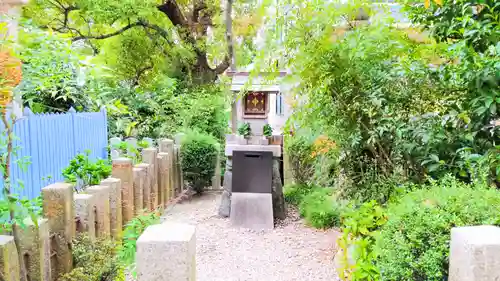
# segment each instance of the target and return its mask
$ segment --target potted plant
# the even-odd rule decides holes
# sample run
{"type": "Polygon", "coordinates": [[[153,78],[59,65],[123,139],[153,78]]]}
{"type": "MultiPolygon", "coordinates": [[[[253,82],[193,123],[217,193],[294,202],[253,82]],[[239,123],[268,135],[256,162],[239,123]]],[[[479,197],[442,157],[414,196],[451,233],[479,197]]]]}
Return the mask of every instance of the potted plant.
{"type": "Polygon", "coordinates": [[[263,127],[263,137],[261,141],[261,144],[264,145],[269,145],[269,140],[272,136],[273,131],[272,127],[268,124],[265,124],[263,127]]]}
{"type": "Polygon", "coordinates": [[[240,125],[238,129],[238,135],[240,136],[239,141],[240,144],[248,144],[248,138],[249,138],[251,134],[251,130],[250,123],[247,122],[240,125]]]}

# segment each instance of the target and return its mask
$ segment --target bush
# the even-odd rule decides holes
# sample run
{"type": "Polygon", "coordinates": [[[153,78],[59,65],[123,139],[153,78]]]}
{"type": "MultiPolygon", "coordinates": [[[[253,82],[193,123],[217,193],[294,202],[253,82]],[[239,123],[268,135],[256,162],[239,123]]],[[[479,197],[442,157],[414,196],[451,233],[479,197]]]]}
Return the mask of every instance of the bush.
{"type": "Polygon", "coordinates": [[[314,176],[314,158],[312,157],[314,149],[313,143],[308,137],[297,135],[290,138],[288,138],[285,144],[285,148],[288,155],[289,161],[291,168],[292,176],[295,182],[300,185],[307,185],[312,177],[314,176]]]}
{"type": "Polygon", "coordinates": [[[297,184],[291,184],[293,185],[288,185],[284,187],[284,198],[287,203],[297,206],[301,203],[304,197],[312,191],[313,190],[309,186],[297,184]]]}
{"type": "Polygon", "coordinates": [[[123,232],[123,240],[122,244],[118,253],[118,258],[122,266],[126,268],[131,268],[132,275],[135,275],[135,265],[136,243],[139,238],[148,226],[160,223],[160,218],[159,213],[154,212],[152,213],[144,213],[137,216],[128,222],[123,232]]]}
{"type": "Polygon", "coordinates": [[[448,257],[451,227],[474,225],[491,224],[498,224],[500,216],[500,193],[496,190],[487,188],[479,185],[473,186],[462,183],[451,177],[446,177],[437,183],[433,182],[429,189],[415,191],[406,195],[396,202],[389,204],[387,213],[389,220],[382,228],[380,237],[375,245],[379,256],[377,264],[384,280],[409,280],[413,281],[426,280],[442,280],[448,276],[448,257]]]}
{"type": "Polygon", "coordinates": [[[215,166],[219,152],[219,146],[214,137],[209,135],[192,131],[187,133],[183,139],[180,153],[182,170],[183,170],[185,179],[190,183],[194,191],[201,193],[205,187],[210,185],[215,172],[215,166]]]}
{"type": "Polygon", "coordinates": [[[316,228],[324,229],[339,226],[342,209],[342,205],[336,201],[333,195],[333,190],[328,188],[315,188],[302,198],[299,207],[300,215],[305,219],[308,224],[316,228]]]}
{"type": "Polygon", "coordinates": [[[107,161],[100,159],[93,161],[89,159],[90,151],[86,150],[84,154],[78,154],[75,158],[71,160],[69,166],[63,169],[62,174],[67,182],[76,183],[81,179],[84,188],[88,186],[94,185],[98,185],[101,181],[101,180],[106,178],[111,174],[112,168],[110,164],[107,161]]]}
{"type": "Polygon", "coordinates": [[[94,242],[86,235],[78,235],[73,242],[73,255],[74,269],[69,273],[65,274],[58,279],[58,281],[116,281],[125,280],[123,267],[120,266],[115,256],[116,252],[116,244],[110,240],[106,239],[98,239],[94,242]]]}

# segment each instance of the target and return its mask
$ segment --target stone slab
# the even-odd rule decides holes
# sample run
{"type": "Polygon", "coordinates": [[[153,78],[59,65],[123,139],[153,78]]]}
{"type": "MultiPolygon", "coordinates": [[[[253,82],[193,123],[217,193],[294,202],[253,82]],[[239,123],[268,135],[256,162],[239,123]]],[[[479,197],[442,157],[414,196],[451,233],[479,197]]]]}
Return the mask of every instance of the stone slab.
{"type": "Polygon", "coordinates": [[[500,280],[500,228],[494,226],[485,225],[481,226],[459,227],[451,229],[451,243],[449,269],[449,281],[485,281],[500,280]]]}
{"type": "Polygon", "coordinates": [[[233,151],[262,151],[267,152],[265,151],[271,152],[273,153],[273,157],[281,157],[282,152],[281,150],[281,146],[277,145],[244,145],[228,143],[227,145],[226,143],[225,154],[227,156],[231,156],[233,155],[233,151]]]}
{"type": "Polygon", "coordinates": [[[147,228],[137,241],[137,252],[136,256],[137,266],[137,281],[196,281],[196,231],[195,226],[185,224],[170,222],[166,222],[161,224],[151,226],[147,228]]]}
{"type": "Polygon", "coordinates": [[[258,193],[243,193],[233,192],[231,198],[230,221],[233,226],[247,228],[255,230],[268,230],[274,228],[273,205],[272,194],[258,193]]]}

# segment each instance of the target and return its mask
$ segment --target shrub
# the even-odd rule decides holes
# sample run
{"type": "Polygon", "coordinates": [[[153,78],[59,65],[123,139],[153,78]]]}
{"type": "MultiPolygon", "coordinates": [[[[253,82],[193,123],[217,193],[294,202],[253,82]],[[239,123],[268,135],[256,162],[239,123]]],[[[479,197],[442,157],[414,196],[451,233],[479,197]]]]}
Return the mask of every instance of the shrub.
{"type": "Polygon", "coordinates": [[[479,185],[473,186],[462,183],[453,178],[448,176],[437,183],[433,182],[430,188],[409,193],[396,202],[389,204],[387,213],[389,220],[382,228],[380,237],[377,241],[376,246],[378,253],[377,265],[384,280],[409,280],[413,281],[426,280],[442,280],[446,278],[448,273],[448,257],[451,227],[487,224],[498,224],[500,216],[500,193],[496,190],[487,188],[479,185]]]}
{"type": "Polygon", "coordinates": [[[328,188],[315,188],[304,196],[299,206],[300,215],[305,219],[308,224],[316,228],[325,229],[340,225],[340,216],[342,211],[342,207],[340,203],[336,201],[333,195],[333,190],[328,188]]]}
{"type": "Polygon", "coordinates": [[[137,216],[128,222],[123,232],[123,241],[118,253],[118,259],[124,268],[131,268],[132,275],[135,275],[135,263],[136,245],[137,241],[147,227],[156,224],[160,223],[160,217],[158,213],[155,212],[151,213],[144,213],[137,216]]]}
{"type": "Polygon", "coordinates": [[[289,161],[291,168],[292,176],[295,182],[300,185],[307,185],[312,177],[314,176],[315,169],[314,168],[314,160],[313,156],[314,148],[313,142],[307,137],[300,135],[299,135],[288,138],[285,144],[285,150],[288,155],[289,161]]]}
{"type": "Polygon", "coordinates": [[[106,161],[101,159],[95,161],[89,160],[90,151],[85,151],[85,154],[78,154],[75,158],[71,160],[69,166],[64,169],[62,173],[63,176],[67,182],[76,183],[80,180],[82,181],[84,187],[92,185],[97,185],[102,181],[100,180],[107,178],[111,174],[112,168],[106,161]]]}
{"type": "Polygon", "coordinates": [[[212,136],[192,131],[187,133],[183,139],[180,153],[181,159],[181,164],[185,179],[190,183],[194,191],[201,193],[205,187],[210,185],[215,172],[215,165],[217,160],[217,156],[219,152],[219,146],[216,140],[212,136]]]}
{"type": "Polygon", "coordinates": [[[246,122],[248,123],[244,123],[240,124],[237,131],[238,131],[238,135],[242,136],[246,138],[250,136],[251,134],[251,128],[250,123],[246,122]]]}
{"type": "Polygon", "coordinates": [[[287,203],[298,206],[302,201],[304,197],[312,191],[312,190],[309,186],[297,184],[291,184],[293,185],[288,185],[284,187],[284,198],[287,203]]]}
{"type": "Polygon", "coordinates": [[[337,242],[342,251],[338,258],[340,259],[340,267],[338,271],[342,280],[379,280],[380,273],[375,263],[377,257],[374,248],[377,236],[381,227],[386,223],[387,219],[384,209],[374,200],[363,204],[358,208],[345,212],[342,216],[342,235],[337,242]]]}
{"type": "Polygon", "coordinates": [[[73,252],[74,269],[69,273],[62,275],[57,281],[114,281],[125,280],[123,268],[119,264],[115,256],[116,252],[116,244],[110,240],[106,239],[98,239],[94,242],[86,235],[78,235],[73,242],[73,252]]]}

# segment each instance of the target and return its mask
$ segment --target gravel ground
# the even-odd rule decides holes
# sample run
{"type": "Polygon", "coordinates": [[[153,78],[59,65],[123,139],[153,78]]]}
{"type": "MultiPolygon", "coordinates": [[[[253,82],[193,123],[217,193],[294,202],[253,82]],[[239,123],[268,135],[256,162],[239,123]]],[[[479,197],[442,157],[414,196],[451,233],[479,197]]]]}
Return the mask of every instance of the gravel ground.
{"type": "Polygon", "coordinates": [[[294,280],[307,281],[325,280],[332,281],[339,280],[335,271],[333,261],[335,251],[335,241],[339,233],[333,230],[327,231],[319,231],[305,226],[298,216],[296,210],[290,210],[287,220],[280,222],[273,231],[256,231],[232,228],[228,219],[218,217],[217,212],[220,194],[209,193],[199,197],[176,205],[165,214],[163,220],[186,222],[197,226],[197,281],[290,281],[294,280]]]}

